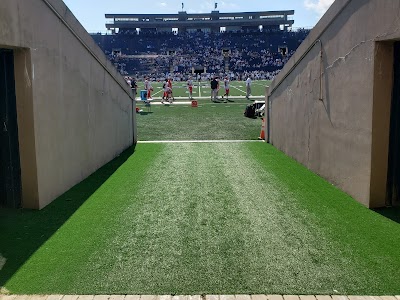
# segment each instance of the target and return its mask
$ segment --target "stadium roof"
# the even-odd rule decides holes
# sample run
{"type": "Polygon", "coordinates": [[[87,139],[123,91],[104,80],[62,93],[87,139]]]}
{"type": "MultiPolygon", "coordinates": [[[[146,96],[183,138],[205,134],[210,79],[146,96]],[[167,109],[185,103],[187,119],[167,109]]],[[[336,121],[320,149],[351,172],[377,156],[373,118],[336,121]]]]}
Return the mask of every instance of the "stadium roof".
{"type": "Polygon", "coordinates": [[[275,26],[291,27],[294,22],[291,16],[294,15],[294,10],[283,10],[281,11],[242,12],[226,13],[221,13],[218,11],[213,11],[210,13],[200,13],[192,14],[182,11],[177,14],[105,14],[106,19],[112,19],[106,23],[106,28],[111,30],[118,29],[147,28],[161,29],[170,28],[188,29],[189,28],[208,28],[231,27],[240,27],[275,26]]]}

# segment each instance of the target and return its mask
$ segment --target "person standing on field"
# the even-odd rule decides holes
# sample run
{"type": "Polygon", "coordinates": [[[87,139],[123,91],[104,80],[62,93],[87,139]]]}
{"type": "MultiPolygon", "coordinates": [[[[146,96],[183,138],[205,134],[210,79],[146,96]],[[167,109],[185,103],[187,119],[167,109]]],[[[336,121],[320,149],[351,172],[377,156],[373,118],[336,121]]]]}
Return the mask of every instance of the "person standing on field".
{"type": "Polygon", "coordinates": [[[168,82],[168,86],[170,90],[170,93],[172,100],[175,100],[173,94],[172,82],[172,78],[170,77],[169,76],[168,82]]]}
{"type": "Polygon", "coordinates": [[[193,81],[191,77],[189,77],[187,83],[189,94],[189,99],[191,100],[193,99],[192,95],[193,89],[193,81]]]}
{"type": "Polygon", "coordinates": [[[136,99],[137,91],[137,83],[135,78],[133,78],[135,77],[131,78],[131,87],[133,95],[133,98],[136,99]]]}
{"type": "Polygon", "coordinates": [[[226,97],[226,100],[229,101],[228,97],[229,99],[230,83],[230,82],[228,78],[228,76],[226,76],[224,80],[224,83],[225,93],[223,97],[227,96],[226,97]]]}
{"type": "Polygon", "coordinates": [[[219,87],[219,83],[216,76],[214,76],[210,83],[211,85],[211,101],[216,102],[217,100],[217,96],[219,87]]]}
{"type": "Polygon", "coordinates": [[[151,82],[149,78],[150,77],[146,77],[144,84],[145,88],[145,89],[147,92],[147,100],[152,100],[151,95],[152,90],[153,92],[153,86],[152,88],[151,82]]]}
{"type": "Polygon", "coordinates": [[[250,76],[249,76],[246,81],[246,97],[248,100],[251,94],[251,86],[252,82],[250,76]]]}
{"type": "Polygon", "coordinates": [[[161,102],[163,105],[164,101],[165,100],[170,102],[168,103],[172,103],[171,91],[171,87],[170,89],[168,79],[165,79],[165,82],[163,84],[163,88],[164,94],[161,102]]]}
{"type": "Polygon", "coordinates": [[[169,100],[167,99],[168,95],[168,79],[165,79],[164,83],[163,84],[163,95],[161,103],[164,103],[164,100],[169,100]]]}

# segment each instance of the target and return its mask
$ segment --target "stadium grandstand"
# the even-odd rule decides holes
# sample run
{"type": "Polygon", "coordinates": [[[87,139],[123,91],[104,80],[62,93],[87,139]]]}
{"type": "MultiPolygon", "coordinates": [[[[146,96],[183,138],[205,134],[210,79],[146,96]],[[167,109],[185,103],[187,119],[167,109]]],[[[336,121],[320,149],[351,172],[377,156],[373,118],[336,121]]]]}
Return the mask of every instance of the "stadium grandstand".
{"type": "Polygon", "coordinates": [[[305,29],[292,30],[294,10],[279,11],[221,13],[217,10],[207,14],[189,14],[184,11],[174,14],[106,14],[107,21],[106,26],[110,34],[93,34],[92,37],[118,69],[121,74],[138,77],[149,76],[154,80],[161,80],[172,73],[175,80],[185,80],[186,76],[196,71],[201,72],[204,79],[208,79],[214,74],[228,74],[231,80],[240,80],[247,76],[257,79],[273,79],[308,34],[309,30],[305,29]]]}
{"type": "Polygon", "coordinates": [[[294,10],[288,10],[284,11],[241,12],[235,13],[221,13],[217,10],[210,13],[200,14],[192,14],[182,11],[177,14],[105,14],[106,19],[112,19],[112,21],[106,24],[106,28],[114,32],[138,31],[155,33],[166,32],[195,32],[197,31],[217,33],[222,31],[233,32],[244,30],[257,30],[261,26],[267,30],[286,30],[292,26],[294,22],[289,16],[294,15],[294,10]]]}

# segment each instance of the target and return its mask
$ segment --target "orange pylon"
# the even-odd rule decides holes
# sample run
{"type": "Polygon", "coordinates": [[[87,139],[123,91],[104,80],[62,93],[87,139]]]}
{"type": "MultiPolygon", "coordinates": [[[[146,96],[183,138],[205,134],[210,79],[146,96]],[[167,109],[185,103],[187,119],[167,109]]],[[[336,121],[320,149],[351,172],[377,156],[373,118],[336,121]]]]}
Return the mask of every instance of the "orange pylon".
{"type": "Polygon", "coordinates": [[[265,118],[262,118],[262,125],[260,135],[258,139],[263,140],[265,140],[265,118]]]}

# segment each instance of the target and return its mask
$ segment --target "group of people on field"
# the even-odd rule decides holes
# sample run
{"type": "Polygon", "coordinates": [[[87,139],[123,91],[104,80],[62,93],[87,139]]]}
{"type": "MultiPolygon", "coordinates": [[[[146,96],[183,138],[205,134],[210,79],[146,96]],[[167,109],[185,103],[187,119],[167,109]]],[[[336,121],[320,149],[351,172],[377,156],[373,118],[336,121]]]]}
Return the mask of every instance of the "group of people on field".
{"type": "MultiPolygon", "coordinates": [[[[165,101],[171,103],[175,100],[173,94],[172,81],[172,77],[164,79],[166,80],[163,83],[163,95],[161,103],[165,103],[165,101]]],[[[218,96],[220,88],[220,80],[218,76],[213,76],[210,82],[211,88],[211,101],[216,102],[218,101],[218,96]]],[[[154,90],[151,81],[149,77],[145,77],[144,85],[147,95],[147,100],[152,100],[152,93],[154,90]]],[[[230,83],[229,76],[225,76],[224,81],[223,79],[225,93],[222,97],[225,102],[229,101],[230,87],[230,83]]],[[[135,78],[131,77],[125,77],[126,81],[131,88],[132,89],[134,98],[136,98],[137,90],[137,83],[135,78]]],[[[193,80],[191,76],[189,76],[187,82],[187,87],[189,95],[189,99],[193,101],[193,80]]],[[[252,81],[249,75],[246,80],[246,98],[249,99],[251,92],[251,87],[252,81]]]]}
{"type": "Polygon", "coordinates": [[[166,78],[163,84],[163,95],[161,103],[164,103],[165,100],[169,102],[170,103],[172,103],[174,99],[172,87],[172,79],[170,78],[166,78]]]}
{"type": "MultiPolygon", "coordinates": [[[[168,101],[171,104],[174,99],[172,85],[172,79],[167,77],[163,83],[163,94],[161,103],[164,103],[164,101],[168,101]]],[[[151,81],[149,77],[145,77],[144,86],[145,91],[146,89],[147,95],[147,100],[152,100],[152,93],[154,90],[151,81]]]]}
{"type": "MultiPolygon", "coordinates": [[[[218,94],[220,89],[219,78],[216,76],[214,76],[210,83],[211,85],[211,100],[215,102],[218,101],[218,94]]],[[[230,83],[228,76],[227,75],[224,79],[224,85],[225,93],[222,97],[224,100],[224,102],[229,101],[230,83]]],[[[252,82],[250,77],[248,77],[246,81],[246,97],[248,100],[251,94],[251,84],[252,82]]]]}
{"type": "MultiPolygon", "coordinates": [[[[218,100],[218,95],[220,88],[220,81],[218,77],[216,76],[214,76],[210,83],[211,87],[211,100],[215,102],[218,100]]],[[[224,79],[224,85],[225,93],[222,97],[223,99],[226,95],[226,99],[224,101],[224,102],[229,101],[230,84],[231,83],[227,75],[224,79]]]]}

